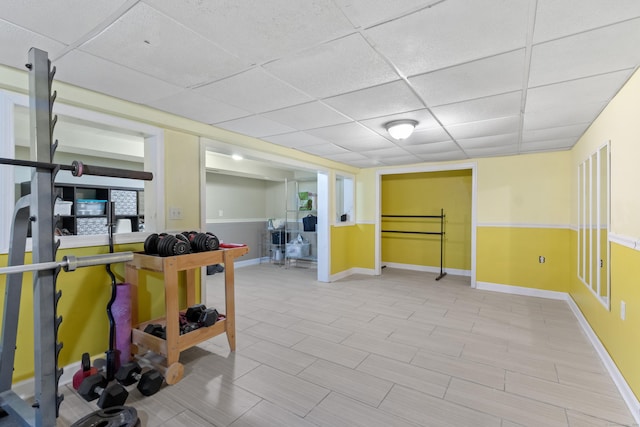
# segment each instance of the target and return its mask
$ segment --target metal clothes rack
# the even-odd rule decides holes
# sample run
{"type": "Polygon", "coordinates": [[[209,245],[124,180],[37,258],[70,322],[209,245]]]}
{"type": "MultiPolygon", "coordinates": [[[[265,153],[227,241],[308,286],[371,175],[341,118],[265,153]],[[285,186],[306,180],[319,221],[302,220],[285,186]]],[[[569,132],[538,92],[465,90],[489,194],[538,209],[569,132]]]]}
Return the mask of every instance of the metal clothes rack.
{"type": "Polygon", "coordinates": [[[426,235],[440,235],[440,273],[435,280],[437,281],[444,277],[447,273],[443,269],[444,240],[445,233],[444,228],[444,222],[445,218],[444,209],[441,209],[441,215],[381,215],[382,218],[427,218],[440,219],[440,232],[430,231],[416,231],[394,230],[381,230],[382,232],[393,233],[417,234],[426,235]]]}

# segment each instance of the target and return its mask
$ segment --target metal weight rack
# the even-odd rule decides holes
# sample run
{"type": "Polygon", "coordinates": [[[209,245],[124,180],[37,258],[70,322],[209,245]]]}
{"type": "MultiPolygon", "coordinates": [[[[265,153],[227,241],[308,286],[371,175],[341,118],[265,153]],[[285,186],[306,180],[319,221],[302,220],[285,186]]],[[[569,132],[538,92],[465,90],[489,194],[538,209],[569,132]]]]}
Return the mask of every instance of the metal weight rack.
{"type": "Polygon", "coordinates": [[[31,161],[0,158],[0,164],[5,164],[32,167],[31,193],[16,202],[13,216],[7,267],[0,269],[0,274],[7,274],[0,344],[0,406],[6,415],[0,418],[0,426],[9,425],[48,427],[55,426],[63,396],[58,394],[58,386],[62,371],[58,366],[58,357],[63,345],[56,339],[63,318],[57,315],[57,306],[62,291],[56,291],[56,280],[61,268],[71,272],[79,267],[130,261],[134,258],[132,252],[127,252],[86,257],[66,257],[60,262],[55,261],[59,241],[54,240],[54,178],[60,169],[72,170],[73,176],[96,175],[148,180],[152,179],[151,173],[90,166],[75,161],[71,166],[52,164],[57,142],[52,143],[52,137],[57,119],[51,112],[57,93],[51,94],[51,87],[55,71],[51,66],[47,53],[33,47],[29,52],[29,82],[31,137],[30,149],[31,161]],[[34,381],[35,385],[33,403],[24,400],[12,390],[12,384],[23,274],[27,271],[33,271],[34,359],[34,381]],[[24,265],[27,235],[29,223],[32,227],[33,264],[24,265]]]}

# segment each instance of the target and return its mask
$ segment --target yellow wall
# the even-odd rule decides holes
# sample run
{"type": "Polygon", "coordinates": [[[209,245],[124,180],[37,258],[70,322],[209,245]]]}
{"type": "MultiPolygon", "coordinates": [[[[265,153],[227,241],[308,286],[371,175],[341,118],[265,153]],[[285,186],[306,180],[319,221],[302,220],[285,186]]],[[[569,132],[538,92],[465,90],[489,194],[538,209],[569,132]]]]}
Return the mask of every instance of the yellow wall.
{"type": "Polygon", "coordinates": [[[610,263],[611,299],[610,311],[594,295],[577,277],[576,271],[577,255],[577,233],[572,231],[571,254],[571,276],[569,292],[637,397],[640,397],[640,368],[638,364],[640,357],[640,253],[640,199],[637,188],[637,165],[640,158],[640,121],[638,116],[640,109],[640,73],[636,72],[585,133],[572,151],[571,166],[572,175],[571,198],[571,219],[577,228],[577,166],[606,141],[610,140],[611,158],[611,234],[635,244],[636,249],[612,242],[610,263]],[[626,321],[620,318],[620,305],[623,300],[626,304],[626,321]]]}
{"type": "Polygon", "coordinates": [[[358,224],[351,226],[331,226],[331,265],[330,274],[336,274],[353,268],[374,269],[375,265],[374,252],[374,244],[375,226],[372,224],[358,224]]]}
{"type": "MultiPolygon", "coordinates": [[[[471,201],[472,183],[471,170],[447,171],[381,175],[381,215],[439,215],[443,208],[446,216],[445,230],[446,234],[444,265],[449,268],[467,270],[471,269],[471,201]]],[[[439,267],[440,263],[440,236],[397,233],[382,233],[381,243],[382,261],[387,262],[413,265],[439,267]]],[[[436,232],[440,232],[440,219],[432,218],[425,219],[383,218],[380,228],[390,230],[436,232]]]]}
{"type": "Polygon", "coordinates": [[[164,139],[165,145],[165,165],[164,169],[165,195],[165,214],[167,230],[184,231],[200,228],[200,161],[199,138],[193,135],[172,131],[165,131],[164,139]],[[182,210],[182,219],[174,220],[170,219],[169,210],[172,206],[182,210]]]}

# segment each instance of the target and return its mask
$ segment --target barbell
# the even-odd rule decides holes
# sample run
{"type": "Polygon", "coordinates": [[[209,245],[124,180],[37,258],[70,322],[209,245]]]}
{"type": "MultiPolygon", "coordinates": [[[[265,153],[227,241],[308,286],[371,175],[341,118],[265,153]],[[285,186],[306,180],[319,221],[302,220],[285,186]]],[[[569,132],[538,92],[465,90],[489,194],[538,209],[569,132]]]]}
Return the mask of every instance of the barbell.
{"type": "Polygon", "coordinates": [[[133,252],[121,252],[115,253],[78,257],[70,255],[65,257],[60,261],[46,262],[33,264],[19,265],[14,266],[0,267],[0,275],[5,274],[12,274],[33,271],[52,270],[60,267],[67,271],[74,271],[78,268],[100,265],[111,264],[126,262],[133,260],[133,252]]]}

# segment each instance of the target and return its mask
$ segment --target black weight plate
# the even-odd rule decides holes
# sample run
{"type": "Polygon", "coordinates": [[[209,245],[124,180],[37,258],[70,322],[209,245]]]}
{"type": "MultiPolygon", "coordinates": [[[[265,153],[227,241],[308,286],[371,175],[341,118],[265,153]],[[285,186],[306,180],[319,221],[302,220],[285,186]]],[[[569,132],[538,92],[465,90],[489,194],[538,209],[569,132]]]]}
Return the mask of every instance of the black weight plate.
{"type": "Polygon", "coordinates": [[[188,249],[190,253],[191,245],[191,244],[188,238],[183,234],[176,234],[176,238],[181,241],[186,243],[188,245],[188,249]]]}
{"type": "Polygon", "coordinates": [[[210,233],[207,233],[208,238],[207,239],[207,247],[209,251],[217,250],[219,249],[219,245],[220,243],[218,237],[210,233]]]}
{"type": "Polygon", "coordinates": [[[153,254],[157,253],[158,234],[154,233],[153,233],[146,238],[144,244],[144,250],[146,254],[153,254]]]}
{"type": "Polygon", "coordinates": [[[165,236],[160,239],[158,245],[158,254],[162,257],[170,256],[171,255],[166,248],[169,241],[172,236],[165,235],[165,236]]]}
{"type": "Polygon", "coordinates": [[[126,406],[116,406],[110,408],[102,409],[92,413],[75,422],[71,427],[93,427],[97,426],[104,427],[134,427],[140,424],[137,416],[137,412],[135,408],[126,406]]]}
{"type": "Polygon", "coordinates": [[[178,239],[176,239],[176,240],[172,247],[172,251],[174,255],[182,255],[190,253],[190,245],[187,243],[178,239]]]}

